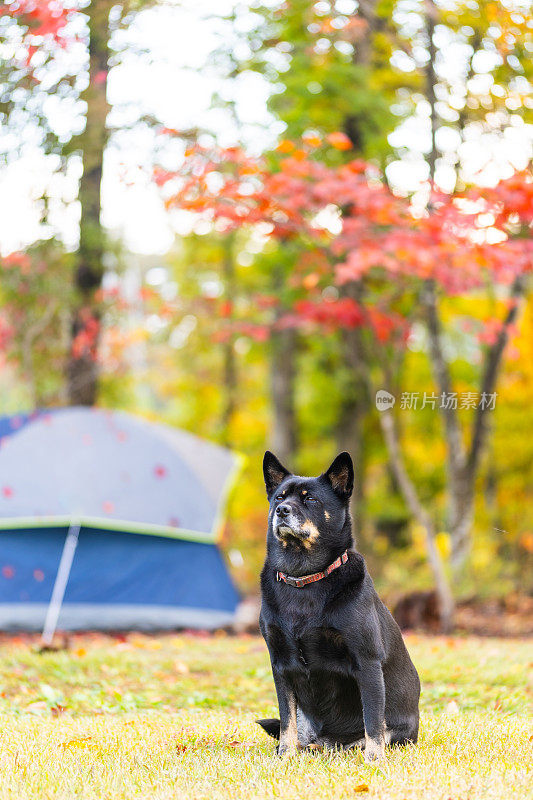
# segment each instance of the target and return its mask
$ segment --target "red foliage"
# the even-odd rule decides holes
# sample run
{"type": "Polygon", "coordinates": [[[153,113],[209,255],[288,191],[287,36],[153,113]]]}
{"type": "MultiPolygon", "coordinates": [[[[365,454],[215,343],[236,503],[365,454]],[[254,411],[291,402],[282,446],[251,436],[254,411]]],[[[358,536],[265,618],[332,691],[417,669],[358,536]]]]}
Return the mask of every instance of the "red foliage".
{"type": "Polygon", "coordinates": [[[83,324],[82,328],[73,339],[71,346],[71,352],[73,357],[78,359],[82,357],[87,356],[93,360],[97,359],[97,347],[100,330],[100,322],[94,315],[90,309],[86,308],[81,310],[79,314],[79,319],[83,324]]]}
{"type": "Polygon", "coordinates": [[[305,300],[296,301],[295,310],[303,322],[304,321],[314,322],[331,329],[338,327],[347,328],[352,328],[359,327],[363,322],[365,317],[360,305],[350,298],[343,298],[339,299],[321,299],[317,301],[305,300]]]}
{"type": "Polygon", "coordinates": [[[63,43],[64,28],[68,22],[71,9],[66,8],[64,4],[58,0],[13,0],[13,2],[4,5],[0,10],[0,15],[13,17],[19,19],[28,26],[28,35],[35,37],[41,37],[50,36],[59,43],[63,43]]]}
{"type": "MultiPolygon", "coordinates": [[[[266,236],[285,242],[298,239],[309,256],[296,269],[292,280],[311,296],[296,303],[292,313],[279,321],[278,325],[319,324],[328,328],[364,325],[372,328],[379,340],[387,340],[398,326],[398,319],[384,309],[372,307],[363,314],[356,302],[348,299],[326,300],[319,292],[321,280],[341,284],[368,279],[382,288],[403,282],[406,286],[431,278],[448,294],[462,293],[489,283],[510,284],[517,276],[531,270],[533,249],[529,235],[533,217],[533,180],[526,172],[518,173],[489,189],[477,189],[458,195],[433,194],[429,210],[417,213],[407,199],[399,198],[390,191],[375,168],[359,159],[338,167],[329,167],[313,159],[312,153],[321,142],[310,139],[300,147],[288,140],[281,141],[274,158],[253,158],[238,148],[222,149],[188,148],[181,169],[174,173],[159,171],[155,181],[167,191],[167,207],[189,210],[213,221],[219,229],[229,230],[243,226],[256,227],[266,236]]],[[[344,149],[342,133],[329,136],[330,144],[344,149]]]]}
{"type": "Polygon", "coordinates": [[[69,42],[65,29],[70,19],[73,9],[67,8],[64,3],[59,0],[15,0],[8,4],[4,3],[0,9],[0,15],[9,16],[17,20],[27,28],[22,41],[26,47],[26,64],[30,63],[32,57],[45,40],[52,41],[60,47],[65,47],[69,42]]]}
{"type": "Polygon", "coordinates": [[[8,345],[11,340],[13,333],[12,325],[11,327],[0,315],[0,353],[7,349],[8,345]]]}

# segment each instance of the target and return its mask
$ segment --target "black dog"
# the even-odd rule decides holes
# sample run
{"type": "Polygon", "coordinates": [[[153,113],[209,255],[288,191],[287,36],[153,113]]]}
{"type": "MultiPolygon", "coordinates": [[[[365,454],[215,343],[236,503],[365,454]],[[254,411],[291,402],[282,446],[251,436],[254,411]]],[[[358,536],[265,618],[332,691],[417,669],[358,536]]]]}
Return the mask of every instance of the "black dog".
{"type": "Polygon", "coordinates": [[[356,552],[352,538],[349,502],[353,487],[353,466],[349,453],[341,453],[322,476],[314,478],[296,477],[286,469],[271,452],[266,452],[263,465],[267,495],[270,502],[266,561],[261,575],[262,603],[260,626],[269,650],[281,719],[260,720],[259,724],[272,736],[279,739],[278,754],[292,753],[299,747],[349,748],[356,746],[364,748],[367,762],[383,758],[385,744],[416,743],[418,734],[420,682],[397,625],[377,595],[362,556],[356,552]]]}

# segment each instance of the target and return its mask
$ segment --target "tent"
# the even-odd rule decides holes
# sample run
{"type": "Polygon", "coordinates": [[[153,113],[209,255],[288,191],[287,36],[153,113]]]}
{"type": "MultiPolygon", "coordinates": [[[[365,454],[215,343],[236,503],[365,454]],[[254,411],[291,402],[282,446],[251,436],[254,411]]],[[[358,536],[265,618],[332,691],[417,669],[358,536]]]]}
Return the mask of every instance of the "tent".
{"type": "Polygon", "coordinates": [[[180,430],[122,412],[75,407],[0,419],[0,630],[40,630],[46,622],[65,630],[86,629],[134,629],[213,628],[231,624],[239,598],[217,545],[227,493],[240,464],[236,454],[180,430]]]}

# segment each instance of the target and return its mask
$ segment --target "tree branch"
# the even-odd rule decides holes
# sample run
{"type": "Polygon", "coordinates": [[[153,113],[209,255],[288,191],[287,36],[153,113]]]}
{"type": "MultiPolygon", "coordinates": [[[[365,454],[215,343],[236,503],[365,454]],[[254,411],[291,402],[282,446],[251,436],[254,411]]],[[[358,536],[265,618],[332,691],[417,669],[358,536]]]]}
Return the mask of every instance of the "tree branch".
{"type": "Polygon", "coordinates": [[[439,600],[442,627],[445,632],[450,630],[452,626],[454,609],[454,602],[440,555],[436,546],[434,526],[430,516],[422,505],[415,487],[409,476],[402,457],[394,417],[390,410],[384,410],[379,413],[380,424],[387,448],[391,467],[410,511],[424,529],[428,559],[434,575],[437,593],[439,600]]]}
{"type": "MultiPolygon", "coordinates": [[[[395,420],[391,410],[387,409],[379,412],[379,422],[387,450],[390,467],[406,503],[412,515],[423,528],[425,535],[427,557],[434,577],[436,590],[440,608],[442,629],[445,633],[452,629],[455,604],[441,557],[435,543],[435,529],[431,517],[422,504],[415,486],[408,473],[401,451],[400,440],[395,420]]],[[[363,369],[362,374],[370,396],[374,396],[375,392],[368,364],[368,359],[364,358],[362,362],[363,369]]],[[[389,373],[386,358],[379,358],[378,354],[374,353],[377,363],[381,364],[386,377],[389,373]]]]}
{"type": "MultiPolygon", "coordinates": [[[[496,341],[488,351],[480,391],[481,397],[491,395],[494,391],[503,355],[509,336],[509,328],[515,322],[518,312],[521,298],[525,290],[525,278],[521,275],[515,278],[510,291],[510,305],[496,341]]],[[[487,415],[490,404],[479,402],[473,421],[471,443],[466,462],[466,474],[474,477],[487,433],[487,415]]]]}

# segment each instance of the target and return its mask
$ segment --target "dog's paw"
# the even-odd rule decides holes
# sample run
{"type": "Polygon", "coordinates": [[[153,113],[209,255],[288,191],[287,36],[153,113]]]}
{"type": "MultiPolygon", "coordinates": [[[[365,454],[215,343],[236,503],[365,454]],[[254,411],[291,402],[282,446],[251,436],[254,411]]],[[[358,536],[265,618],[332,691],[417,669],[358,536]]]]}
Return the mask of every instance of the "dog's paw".
{"type": "Polygon", "coordinates": [[[285,758],[290,757],[296,755],[299,747],[295,744],[280,743],[277,749],[277,755],[281,758],[285,758]]]}
{"type": "Polygon", "coordinates": [[[365,743],[364,758],[367,763],[379,762],[383,760],[385,755],[385,746],[383,738],[377,739],[372,739],[367,736],[365,743]]]}

